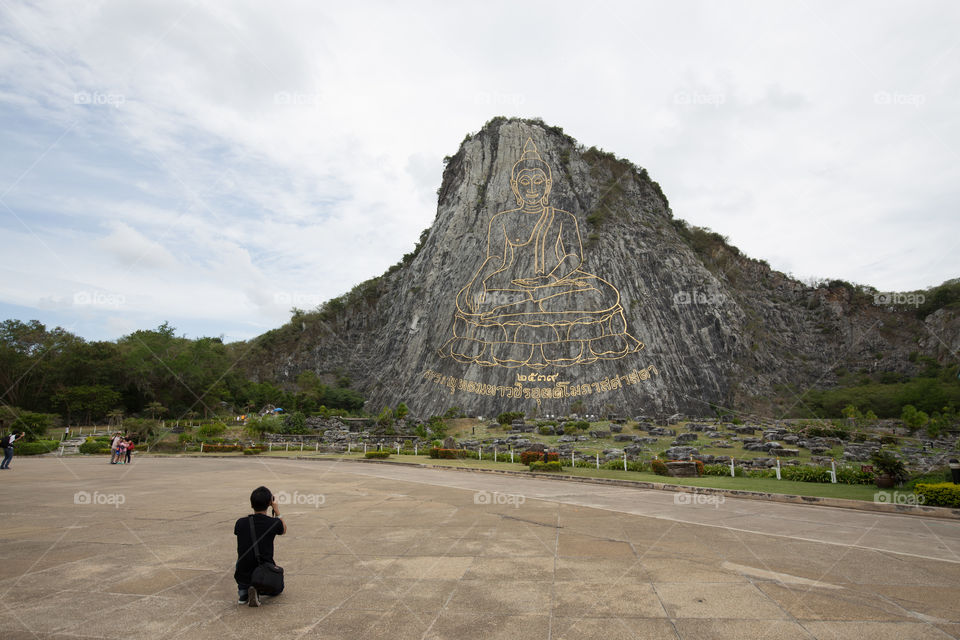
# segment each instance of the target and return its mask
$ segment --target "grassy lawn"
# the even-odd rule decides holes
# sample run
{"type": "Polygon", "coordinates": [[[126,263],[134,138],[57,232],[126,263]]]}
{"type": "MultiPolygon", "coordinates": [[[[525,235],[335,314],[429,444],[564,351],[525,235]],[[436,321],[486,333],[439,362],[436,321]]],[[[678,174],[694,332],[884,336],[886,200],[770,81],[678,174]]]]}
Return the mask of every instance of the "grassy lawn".
{"type": "MultiPolygon", "coordinates": [[[[799,482],[775,479],[710,476],[695,478],[672,478],[645,472],[627,472],[614,470],[579,468],[565,468],[562,474],[581,477],[605,478],[737,490],[794,495],[873,501],[877,488],[872,485],[855,485],[799,482]]],[[[432,466],[523,471],[528,468],[518,463],[487,460],[454,460],[432,459],[427,456],[394,455],[388,460],[408,464],[424,464],[432,466]]],[[[257,457],[310,457],[355,460],[362,459],[364,454],[318,454],[305,450],[302,456],[297,452],[278,451],[264,453],[257,457]]]]}

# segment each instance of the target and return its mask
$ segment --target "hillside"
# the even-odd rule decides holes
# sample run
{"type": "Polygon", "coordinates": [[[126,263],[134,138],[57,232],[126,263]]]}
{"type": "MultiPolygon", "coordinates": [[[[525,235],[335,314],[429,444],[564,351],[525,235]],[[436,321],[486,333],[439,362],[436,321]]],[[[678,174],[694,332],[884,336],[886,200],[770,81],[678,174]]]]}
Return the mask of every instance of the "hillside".
{"type": "Polygon", "coordinates": [[[255,379],[291,384],[305,370],[327,377],[346,376],[369,398],[368,410],[404,402],[419,415],[439,414],[454,406],[477,416],[518,409],[528,413],[711,414],[720,408],[776,414],[793,412],[803,391],[834,388],[850,372],[912,376],[923,370],[923,358],[951,365],[960,346],[960,321],[955,302],[927,312],[876,296],[876,290],[839,281],[811,285],[797,281],[738,251],[718,234],[691,226],[673,216],[666,196],[645,169],[592,147],[587,149],[562,132],[539,121],[497,118],[466,139],[446,163],[435,219],[412,252],[384,274],[252,341],[241,366],[255,379]]]}

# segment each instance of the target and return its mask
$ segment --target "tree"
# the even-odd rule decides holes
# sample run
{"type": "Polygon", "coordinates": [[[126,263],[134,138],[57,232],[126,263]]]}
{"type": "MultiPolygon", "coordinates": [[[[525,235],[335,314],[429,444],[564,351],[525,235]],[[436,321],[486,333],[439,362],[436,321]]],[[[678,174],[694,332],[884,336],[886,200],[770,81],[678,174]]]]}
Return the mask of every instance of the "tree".
{"type": "Polygon", "coordinates": [[[28,442],[46,438],[47,430],[55,426],[59,417],[54,414],[37,413],[14,408],[16,416],[9,428],[9,432],[16,432],[23,431],[25,440],[28,442]]]}
{"type": "Polygon", "coordinates": [[[927,424],[929,420],[929,415],[922,411],[918,411],[913,405],[905,405],[901,414],[901,419],[909,430],[911,434],[915,433],[919,428],[927,424]]]}
{"type": "Polygon", "coordinates": [[[158,415],[162,415],[169,410],[159,402],[153,401],[146,406],[146,409],[150,414],[152,420],[156,420],[158,415]]]}
{"type": "Polygon", "coordinates": [[[124,410],[120,408],[116,408],[107,413],[108,424],[111,426],[116,426],[120,425],[123,421],[125,414],[124,410]]]}
{"type": "Polygon", "coordinates": [[[401,420],[405,418],[409,413],[409,409],[405,403],[401,402],[397,406],[395,410],[395,415],[396,419],[401,420]]]}
{"type": "Polygon", "coordinates": [[[57,405],[63,407],[66,412],[68,425],[71,421],[71,417],[77,414],[83,415],[82,424],[90,424],[95,420],[102,419],[120,400],[120,394],[112,389],[103,385],[83,385],[70,387],[61,387],[53,396],[53,402],[57,405]]]}
{"type": "Polygon", "coordinates": [[[380,413],[376,421],[377,425],[381,427],[388,427],[394,425],[394,415],[392,411],[389,407],[384,407],[380,413]]]}

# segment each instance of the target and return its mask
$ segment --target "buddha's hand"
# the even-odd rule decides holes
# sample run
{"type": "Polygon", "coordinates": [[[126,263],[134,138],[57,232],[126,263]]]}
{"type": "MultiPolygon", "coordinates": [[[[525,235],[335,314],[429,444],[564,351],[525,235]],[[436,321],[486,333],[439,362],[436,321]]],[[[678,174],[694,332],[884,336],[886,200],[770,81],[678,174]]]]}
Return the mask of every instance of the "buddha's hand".
{"type": "Polygon", "coordinates": [[[480,291],[472,292],[468,295],[468,300],[471,306],[473,312],[478,312],[485,301],[485,292],[482,288],[480,291]]]}
{"type": "Polygon", "coordinates": [[[547,286],[557,282],[557,278],[551,275],[543,275],[532,278],[517,279],[512,281],[512,283],[519,286],[536,288],[537,287],[547,286]]]}

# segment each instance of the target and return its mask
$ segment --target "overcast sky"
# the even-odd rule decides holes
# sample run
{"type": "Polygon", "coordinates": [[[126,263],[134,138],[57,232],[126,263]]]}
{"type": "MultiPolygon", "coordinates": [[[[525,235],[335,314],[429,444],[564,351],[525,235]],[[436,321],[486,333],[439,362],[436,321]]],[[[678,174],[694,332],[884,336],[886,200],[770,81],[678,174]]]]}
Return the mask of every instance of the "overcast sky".
{"type": "Polygon", "coordinates": [[[960,2],[540,2],[404,3],[119,1],[22,3],[0,0],[0,318],[37,319],[93,339],[110,339],[169,320],[181,334],[246,339],[285,323],[293,306],[308,309],[395,264],[433,221],[444,156],[454,154],[461,140],[496,115],[541,117],[587,146],[596,145],[645,167],[667,194],[675,216],[722,233],[744,252],[798,278],[840,278],[890,291],[923,288],[960,276],[960,2]]]}

